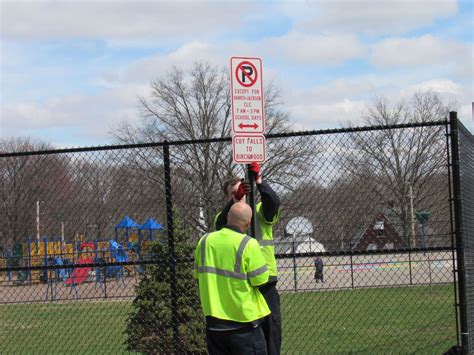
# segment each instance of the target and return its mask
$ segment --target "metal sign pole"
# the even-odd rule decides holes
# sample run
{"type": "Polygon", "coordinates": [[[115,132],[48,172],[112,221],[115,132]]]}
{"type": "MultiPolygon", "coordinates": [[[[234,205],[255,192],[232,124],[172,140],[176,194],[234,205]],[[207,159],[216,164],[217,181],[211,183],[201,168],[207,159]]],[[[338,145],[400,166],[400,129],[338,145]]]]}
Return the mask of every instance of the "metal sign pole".
{"type": "Polygon", "coordinates": [[[250,164],[247,164],[247,172],[248,178],[250,185],[250,191],[248,197],[248,203],[250,206],[252,210],[252,217],[250,231],[250,236],[255,239],[256,234],[255,230],[256,226],[256,221],[255,200],[255,185],[254,183],[255,181],[253,173],[250,170],[250,164]]]}

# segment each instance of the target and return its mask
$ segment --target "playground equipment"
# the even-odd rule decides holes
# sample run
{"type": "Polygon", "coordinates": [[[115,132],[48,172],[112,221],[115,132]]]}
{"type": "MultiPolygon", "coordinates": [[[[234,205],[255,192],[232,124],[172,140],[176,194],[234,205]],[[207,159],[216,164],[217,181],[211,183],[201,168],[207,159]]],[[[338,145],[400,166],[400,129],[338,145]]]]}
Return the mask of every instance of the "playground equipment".
{"type": "MultiPolygon", "coordinates": [[[[130,250],[134,252],[137,257],[137,261],[145,260],[150,253],[150,243],[155,240],[155,235],[163,230],[163,226],[152,219],[150,217],[147,221],[138,228],[138,242],[134,249],[134,245],[131,245],[130,250]],[[148,230],[148,239],[145,234],[148,230]]],[[[144,271],[141,265],[137,265],[137,270],[139,274],[143,274],[144,271]]]]}
{"type": "MultiPolygon", "coordinates": [[[[89,272],[91,271],[91,267],[79,267],[74,269],[70,278],[65,281],[65,284],[74,286],[78,284],[83,283],[86,281],[89,276],[89,272]]],[[[93,258],[88,257],[90,258],[83,258],[78,260],[77,263],[78,265],[91,264],[94,262],[93,258]]]]}
{"type": "MultiPolygon", "coordinates": [[[[116,262],[127,262],[129,259],[127,254],[122,245],[121,245],[114,240],[110,240],[110,250],[111,258],[116,262]]],[[[124,272],[124,266],[120,265],[113,265],[107,267],[105,273],[106,277],[112,277],[123,282],[124,272]]]]}
{"type": "MultiPolygon", "coordinates": [[[[71,287],[71,292],[75,290],[76,297],[78,297],[78,291],[76,286],[83,283],[87,281],[89,277],[92,270],[91,266],[83,267],[78,267],[73,269],[72,273],[70,278],[65,281],[65,285],[71,287]]],[[[79,249],[79,259],[75,261],[79,265],[93,264],[97,259],[97,243],[92,243],[81,243],[79,249]]]]}
{"type": "MultiPolygon", "coordinates": [[[[6,257],[3,261],[5,267],[17,267],[21,265],[22,255],[22,245],[17,243],[10,251],[6,251],[6,257]]],[[[28,277],[28,273],[25,271],[19,271],[16,273],[17,277],[14,282],[18,285],[22,284],[28,277]]],[[[10,283],[13,279],[13,272],[7,272],[7,279],[10,283]]]]}
{"type": "Polygon", "coordinates": [[[69,274],[64,267],[64,263],[61,257],[57,256],[58,257],[48,257],[47,261],[49,266],[57,266],[60,268],[49,269],[47,270],[48,274],[47,282],[47,286],[45,298],[47,300],[51,291],[51,298],[56,300],[57,294],[57,288],[60,281],[65,283],[69,277],[69,274]]]}
{"type": "Polygon", "coordinates": [[[151,218],[149,218],[137,229],[139,230],[138,237],[139,255],[148,254],[150,242],[154,240],[156,232],[160,232],[164,229],[161,224],[158,223],[151,218]],[[145,238],[144,233],[148,230],[148,240],[144,239],[145,238]]]}
{"type": "Polygon", "coordinates": [[[131,248],[130,247],[130,244],[131,238],[134,242],[137,238],[137,234],[132,234],[132,229],[136,229],[137,231],[140,226],[139,224],[138,224],[134,221],[128,216],[126,216],[116,225],[115,230],[115,240],[119,241],[121,239],[119,231],[122,229],[125,230],[125,241],[127,249],[131,248]]]}
{"type": "MultiPolygon", "coordinates": [[[[62,263],[69,263],[71,257],[73,263],[75,252],[82,239],[75,240],[71,243],[64,243],[59,237],[49,241],[45,236],[41,242],[37,240],[33,241],[30,239],[22,245],[22,253],[23,259],[27,257],[25,266],[35,266],[52,265],[52,261],[47,259],[58,257],[58,256],[62,258],[62,263]]],[[[48,283],[51,273],[46,270],[30,270],[28,273],[28,279],[30,284],[39,282],[48,283]]]]}
{"type": "MultiPolygon", "coordinates": [[[[135,259],[132,261],[137,261],[144,260],[149,253],[150,244],[155,238],[159,232],[163,230],[163,226],[151,218],[148,218],[141,226],[134,221],[129,216],[125,216],[115,227],[115,238],[118,242],[120,239],[120,230],[125,230],[125,241],[126,249],[131,252],[129,255],[130,259],[135,259]]],[[[125,268],[130,275],[133,271],[133,266],[126,266],[125,268]]],[[[143,268],[139,265],[135,269],[139,274],[143,273],[143,268]]]]}
{"type": "Polygon", "coordinates": [[[17,285],[44,283],[48,284],[46,297],[56,298],[58,285],[65,284],[77,292],[76,286],[87,281],[89,275],[95,275],[95,283],[100,287],[108,276],[123,281],[124,276],[137,275],[143,272],[142,266],[112,265],[107,267],[103,266],[91,267],[81,267],[71,268],[66,266],[73,264],[81,265],[106,263],[110,261],[121,262],[146,260],[150,251],[150,243],[161,235],[164,227],[150,217],[141,225],[132,220],[129,216],[125,216],[115,227],[115,239],[103,241],[86,242],[84,235],[78,235],[66,243],[62,237],[49,238],[45,236],[42,240],[30,239],[23,243],[18,244],[13,248],[5,251],[3,257],[0,256],[0,264],[9,267],[25,266],[38,267],[49,266],[48,270],[43,268],[36,270],[7,272],[3,275],[7,281],[17,285]]]}
{"type": "MultiPolygon", "coordinates": [[[[94,263],[95,252],[96,250],[96,245],[93,243],[82,243],[80,246],[80,258],[75,262],[80,265],[86,264],[90,264],[94,263]]],[[[80,267],[74,269],[70,278],[66,280],[65,285],[74,285],[82,283],[86,281],[88,277],[92,267],[80,267]]]]}
{"type": "Polygon", "coordinates": [[[140,232],[139,236],[143,237],[143,232],[147,230],[149,231],[149,238],[152,242],[155,238],[155,237],[154,231],[159,231],[163,230],[163,226],[155,221],[151,218],[150,218],[146,220],[144,224],[143,224],[138,228],[140,232]]]}

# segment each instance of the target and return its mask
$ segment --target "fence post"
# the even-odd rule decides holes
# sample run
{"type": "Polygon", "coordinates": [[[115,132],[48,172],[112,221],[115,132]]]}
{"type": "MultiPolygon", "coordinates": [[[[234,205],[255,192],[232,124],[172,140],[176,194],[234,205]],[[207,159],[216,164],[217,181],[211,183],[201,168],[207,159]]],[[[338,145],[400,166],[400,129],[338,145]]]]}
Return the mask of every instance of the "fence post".
{"type": "Polygon", "coordinates": [[[409,275],[410,285],[413,285],[412,274],[412,268],[411,253],[411,249],[410,247],[408,251],[409,265],[409,275]]]}
{"type": "Polygon", "coordinates": [[[106,266],[103,267],[104,284],[104,298],[107,299],[107,279],[106,266]]]}
{"type": "Polygon", "coordinates": [[[461,343],[463,354],[468,354],[468,328],[466,294],[466,280],[464,256],[464,237],[463,232],[462,209],[461,186],[460,163],[458,128],[457,112],[450,112],[449,115],[451,139],[451,151],[453,183],[453,196],[454,218],[454,230],[456,241],[457,267],[458,275],[459,304],[458,305],[460,312],[460,320],[461,343]]]}
{"type": "Polygon", "coordinates": [[[294,290],[296,291],[298,290],[297,275],[297,263],[296,254],[295,241],[293,240],[292,244],[293,262],[294,283],[294,290]]]}
{"type": "Polygon", "coordinates": [[[353,263],[353,251],[352,240],[350,240],[350,261],[351,279],[351,288],[354,289],[354,280],[353,263]]]}
{"type": "Polygon", "coordinates": [[[177,282],[176,271],[176,262],[175,255],[174,234],[173,210],[172,199],[171,182],[170,163],[169,143],[166,139],[163,146],[164,162],[165,186],[167,218],[167,228],[168,250],[168,259],[170,270],[171,311],[173,334],[173,342],[175,346],[175,352],[176,354],[180,353],[179,348],[179,331],[177,301],[177,291],[176,286],[177,282]]]}

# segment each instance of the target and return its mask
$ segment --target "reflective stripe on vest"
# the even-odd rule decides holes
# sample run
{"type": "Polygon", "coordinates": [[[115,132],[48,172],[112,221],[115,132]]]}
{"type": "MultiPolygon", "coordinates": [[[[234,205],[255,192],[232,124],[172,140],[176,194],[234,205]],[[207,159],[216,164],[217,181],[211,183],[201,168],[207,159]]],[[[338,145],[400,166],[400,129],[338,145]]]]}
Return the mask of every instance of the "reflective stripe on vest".
{"type": "Polygon", "coordinates": [[[208,266],[202,266],[205,265],[205,245],[208,237],[208,233],[202,238],[201,245],[201,266],[197,267],[197,273],[211,273],[219,275],[242,280],[246,280],[250,277],[254,277],[259,275],[267,271],[268,269],[266,265],[263,266],[258,269],[252,271],[247,274],[240,272],[242,260],[243,252],[247,244],[251,238],[245,235],[240,244],[236,255],[236,259],[234,267],[234,271],[231,271],[208,266]]]}
{"type": "Polygon", "coordinates": [[[272,240],[264,240],[263,238],[261,224],[259,218],[256,218],[255,237],[255,238],[259,243],[262,247],[269,246],[274,246],[274,241],[272,240]]]}

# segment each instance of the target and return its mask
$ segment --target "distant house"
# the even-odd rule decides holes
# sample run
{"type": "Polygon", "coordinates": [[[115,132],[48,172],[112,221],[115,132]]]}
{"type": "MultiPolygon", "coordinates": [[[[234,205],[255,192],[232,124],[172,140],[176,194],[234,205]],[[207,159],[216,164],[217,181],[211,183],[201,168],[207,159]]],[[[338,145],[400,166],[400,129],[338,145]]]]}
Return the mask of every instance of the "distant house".
{"type": "Polygon", "coordinates": [[[366,228],[366,229],[352,240],[352,250],[358,251],[373,250],[396,249],[404,248],[405,244],[403,239],[399,234],[393,224],[389,222],[387,218],[383,213],[379,213],[366,228]]]}

